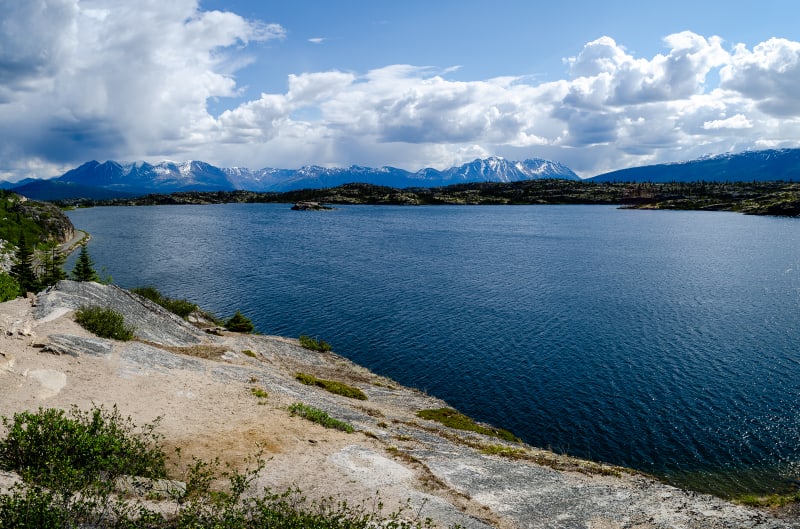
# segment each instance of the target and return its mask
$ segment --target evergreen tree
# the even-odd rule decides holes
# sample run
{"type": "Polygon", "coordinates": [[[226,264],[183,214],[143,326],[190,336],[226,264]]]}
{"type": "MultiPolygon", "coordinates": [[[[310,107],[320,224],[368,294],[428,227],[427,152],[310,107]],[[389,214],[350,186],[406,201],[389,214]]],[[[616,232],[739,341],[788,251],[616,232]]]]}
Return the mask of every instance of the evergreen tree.
{"type": "Polygon", "coordinates": [[[237,311],[225,324],[226,329],[234,332],[249,333],[254,331],[254,327],[250,319],[242,315],[240,311],[237,311]]]}
{"type": "Polygon", "coordinates": [[[59,249],[59,244],[53,240],[44,244],[41,248],[41,255],[40,259],[41,263],[40,283],[44,286],[53,285],[59,281],[66,278],[66,274],[62,268],[65,260],[65,255],[59,249]]]}
{"type": "Polygon", "coordinates": [[[28,245],[23,232],[21,233],[15,259],[9,274],[16,280],[19,285],[22,292],[37,292],[41,286],[34,271],[33,264],[34,257],[32,249],[28,245]]]}
{"type": "Polygon", "coordinates": [[[73,279],[80,281],[92,281],[97,282],[99,279],[96,272],[93,267],[94,263],[90,258],[86,244],[84,242],[81,246],[80,254],[71,273],[73,279]]]}

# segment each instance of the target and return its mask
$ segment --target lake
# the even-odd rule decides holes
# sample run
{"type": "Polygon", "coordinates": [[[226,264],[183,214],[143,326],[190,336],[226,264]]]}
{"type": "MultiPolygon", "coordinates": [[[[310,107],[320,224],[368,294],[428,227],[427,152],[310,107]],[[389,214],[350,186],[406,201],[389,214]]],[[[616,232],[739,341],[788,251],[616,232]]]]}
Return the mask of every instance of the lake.
{"type": "Polygon", "coordinates": [[[122,287],[153,285],[166,295],[188,299],[224,318],[241,309],[262,333],[295,336],[307,334],[330,342],[338,353],[377,372],[441,398],[475,418],[510,430],[534,446],[647,471],[684,487],[720,494],[789,489],[800,475],[800,220],[710,212],[638,211],[602,206],[349,206],[332,211],[296,212],[284,204],[232,204],[200,206],[102,207],[68,212],[75,226],[93,234],[89,250],[94,261],[122,287]]]}

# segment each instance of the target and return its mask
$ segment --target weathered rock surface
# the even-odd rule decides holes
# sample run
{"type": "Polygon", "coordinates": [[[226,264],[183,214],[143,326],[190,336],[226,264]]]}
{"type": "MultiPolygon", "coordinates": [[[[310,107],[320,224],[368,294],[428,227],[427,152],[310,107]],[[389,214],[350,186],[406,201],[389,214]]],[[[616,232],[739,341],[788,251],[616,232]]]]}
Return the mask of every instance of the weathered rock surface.
{"type": "Polygon", "coordinates": [[[147,299],[113,285],[104,285],[88,282],[62,281],[38,295],[33,317],[38,320],[47,320],[77,309],[83,306],[98,306],[112,309],[123,315],[127,324],[134,326],[137,338],[164,345],[180,345],[201,343],[203,337],[203,333],[180,318],[147,299]]]}
{"type": "MultiPolygon", "coordinates": [[[[117,287],[65,281],[39,296],[34,307],[24,299],[0,304],[0,402],[0,416],[43,406],[54,407],[114,405],[140,425],[162,416],[160,426],[169,447],[180,447],[184,454],[241,466],[246,457],[262,449],[269,462],[256,481],[256,489],[298,487],[310,498],[334,497],[353,503],[374,503],[376,490],[389,511],[408,505],[404,516],[430,517],[442,528],[456,523],[468,528],[679,528],[772,529],[800,527],[797,520],[781,520],[766,513],[662,484],[646,477],[601,466],[550,454],[553,461],[569,461],[565,471],[538,464],[544,451],[452,429],[416,417],[417,410],[446,406],[444,402],[376,375],[335,354],[306,351],[290,338],[223,333],[222,337],[208,335],[149,302],[117,287]],[[120,342],[93,337],[73,321],[71,311],[86,303],[112,307],[134,325],[140,341],[120,342]],[[302,401],[354,426],[358,432],[351,434],[329,430],[289,414],[287,406],[302,401]],[[348,399],[296,381],[298,371],[356,386],[368,396],[367,402],[348,399]],[[62,354],[48,354],[28,340],[6,332],[12,324],[18,328],[28,326],[46,349],[62,354]],[[506,448],[516,459],[490,454],[506,448]],[[268,392],[267,398],[253,396],[253,387],[268,392]]],[[[0,474],[0,492],[17,478],[0,474]]],[[[131,478],[130,487],[151,486],[131,478]]],[[[152,486],[175,487],[176,481],[152,486]]]]}

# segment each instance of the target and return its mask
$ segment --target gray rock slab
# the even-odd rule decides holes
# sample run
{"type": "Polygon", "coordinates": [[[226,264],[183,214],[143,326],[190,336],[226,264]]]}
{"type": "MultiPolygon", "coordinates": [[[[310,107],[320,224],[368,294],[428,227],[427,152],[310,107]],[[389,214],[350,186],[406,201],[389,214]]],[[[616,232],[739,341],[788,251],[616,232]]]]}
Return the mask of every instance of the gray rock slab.
{"type": "Polygon", "coordinates": [[[753,510],[728,503],[718,498],[679,490],[644,477],[630,479],[625,487],[615,478],[560,472],[536,465],[479,454],[467,448],[456,449],[457,453],[443,454],[437,451],[415,451],[414,455],[425,463],[434,474],[454,488],[488,507],[493,511],[516,521],[519,526],[532,529],[606,527],[637,527],[659,529],[777,529],[791,526],[753,510]]]}
{"type": "Polygon", "coordinates": [[[134,327],[136,337],[159,344],[175,346],[184,346],[201,343],[204,333],[158,305],[133,293],[113,285],[106,285],[90,282],[78,282],[65,280],[49,288],[37,297],[34,316],[37,320],[45,320],[53,314],[63,313],[65,309],[76,310],[83,306],[97,306],[109,308],[123,315],[126,323],[134,327]]]}
{"type": "Polygon", "coordinates": [[[206,373],[206,365],[203,361],[190,357],[173,353],[139,342],[128,342],[120,350],[120,369],[123,375],[145,375],[153,372],[167,374],[174,370],[185,370],[200,373],[206,373]]]}
{"type": "Polygon", "coordinates": [[[65,354],[78,357],[84,354],[100,357],[107,357],[111,355],[113,351],[113,341],[99,338],[90,338],[61,334],[53,334],[48,336],[48,340],[43,349],[44,352],[51,352],[57,354],[65,354]]]}

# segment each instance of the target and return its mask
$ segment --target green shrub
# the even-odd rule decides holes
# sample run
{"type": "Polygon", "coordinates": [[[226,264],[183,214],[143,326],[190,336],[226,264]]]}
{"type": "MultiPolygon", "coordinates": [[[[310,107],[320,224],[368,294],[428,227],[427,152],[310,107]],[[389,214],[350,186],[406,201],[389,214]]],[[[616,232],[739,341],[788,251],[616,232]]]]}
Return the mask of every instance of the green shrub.
{"type": "Polygon", "coordinates": [[[77,281],[86,282],[95,282],[99,281],[99,277],[93,267],[94,263],[89,255],[86,243],[84,241],[81,245],[79,256],[71,273],[72,278],[77,281]]]}
{"type": "Polygon", "coordinates": [[[155,287],[149,286],[133,288],[133,292],[154,302],[182,318],[186,318],[198,309],[197,305],[185,299],[175,299],[162,295],[155,287]]]}
{"type": "Polygon", "coordinates": [[[315,339],[305,335],[300,335],[299,340],[301,346],[307,349],[320,352],[326,352],[332,350],[332,346],[328,343],[322,340],[315,339]]]}
{"type": "Polygon", "coordinates": [[[19,283],[11,275],[4,273],[0,273],[0,303],[14,299],[20,295],[21,291],[19,283]]]}
{"type": "Polygon", "coordinates": [[[265,399],[268,397],[268,392],[262,389],[257,387],[254,387],[250,390],[252,395],[258,398],[265,399]]]}
{"type": "Polygon", "coordinates": [[[16,470],[24,477],[25,484],[0,497],[0,529],[38,528],[149,529],[183,529],[214,528],[244,529],[286,528],[343,529],[372,529],[379,527],[398,529],[433,529],[432,520],[415,517],[410,522],[402,509],[384,516],[379,500],[376,507],[353,506],[330,498],[314,501],[307,500],[298,489],[275,494],[267,490],[257,497],[245,498],[244,494],[264,468],[265,462],[258,455],[245,471],[220,470],[219,460],[208,462],[194,458],[185,476],[186,494],[175,498],[174,509],[166,510],[160,505],[156,511],[142,498],[130,497],[120,498],[113,492],[113,479],[121,473],[154,477],[164,476],[164,454],[151,424],[138,431],[129,419],[121,419],[115,407],[111,413],[97,407],[89,412],[80,412],[75,407],[69,415],[59,410],[41,410],[37,413],[20,413],[11,421],[3,418],[9,436],[0,443],[0,469],[16,470]],[[215,483],[228,483],[218,488],[215,483]]]}
{"type": "Polygon", "coordinates": [[[430,409],[417,412],[418,417],[439,422],[451,428],[475,432],[512,442],[519,442],[519,439],[510,432],[502,429],[485,427],[478,424],[471,418],[451,408],[443,408],[439,409],[430,409]]]}
{"type": "Polygon", "coordinates": [[[327,428],[335,429],[343,431],[347,433],[351,433],[355,430],[350,424],[331,417],[325,412],[319,409],[300,403],[294,403],[289,408],[291,415],[298,415],[327,428]]]}
{"type": "Polygon", "coordinates": [[[52,492],[46,491],[37,486],[24,491],[15,490],[13,494],[7,495],[0,495],[0,529],[32,528],[51,528],[76,527],[73,522],[74,516],[58,500],[52,492]]]}
{"type": "Polygon", "coordinates": [[[367,396],[359,389],[337,381],[319,379],[309,374],[299,372],[294,377],[303,384],[321,387],[331,393],[360,400],[367,400],[367,396]]]}
{"type": "Polygon", "coordinates": [[[239,310],[224,324],[226,329],[233,332],[250,333],[254,331],[254,326],[251,320],[243,315],[239,310]]]}
{"type": "Polygon", "coordinates": [[[69,413],[56,409],[41,409],[37,412],[16,413],[11,421],[3,416],[2,423],[8,430],[8,436],[0,442],[0,468],[19,473],[25,482],[55,490],[76,490],[91,484],[113,480],[117,476],[124,474],[155,478],[165,477],[165,458],[160,446],[161,436],[154,432],[157,422],[139,429],[128,419],[123,419],[115,406],[109,411],[98,406],[85,413],[74,406],[69,413]]]}
{"type": "Polygon", "coordinates": [[[100,337],[126,341],[131,340],[134,336],[134,328],[125,324],[123,316],[112,309],[95,306],[88,307],[83,305],[75,313],[76,322],[87,330],[100,337]]]}

